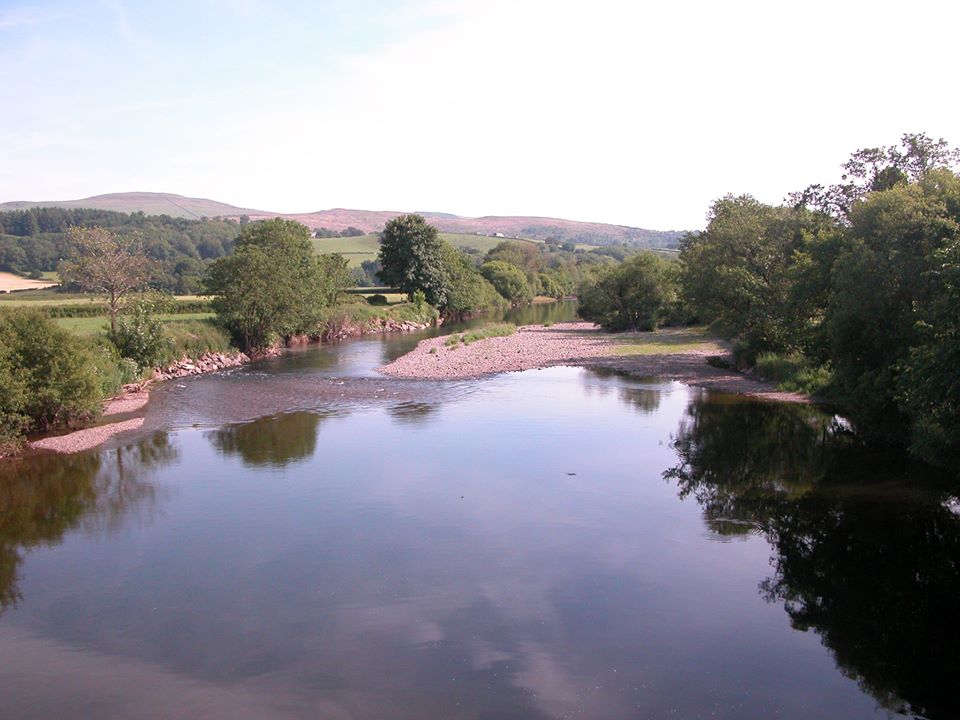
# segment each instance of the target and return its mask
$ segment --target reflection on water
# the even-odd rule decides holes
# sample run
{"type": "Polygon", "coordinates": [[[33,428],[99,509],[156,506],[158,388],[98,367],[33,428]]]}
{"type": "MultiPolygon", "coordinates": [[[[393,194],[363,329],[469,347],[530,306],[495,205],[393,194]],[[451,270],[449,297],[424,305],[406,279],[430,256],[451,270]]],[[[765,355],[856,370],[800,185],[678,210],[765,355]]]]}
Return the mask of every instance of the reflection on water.
{"type": "Polygon", "coordinates": [[[952,691],[960,650],[952,611],[957,596],[960,531],[956,497],[920,469],[866,454],[833,418],[813,408],[754,403],[615,373],[555,368],[458,383],[391,382],[368,374],[384,354],[377,339],[341,344],[342,356],[324,359],[305,352],[241,372],[198,378],[162,392],[147,422],[180,428],[119,449],[66,457],[39,456],[0,466],[0,696],[10,717],[552,718],[557,717],[875,717],[878,704],[891,712],[935,718],[958,717],[952,691]],[[347,387],[358,392],[348,403],[335,395],[347,387]]]}
{"type": "Polygon", "coordinates": [[[18,584],[20,568],[26,553],[33,548],[59,544],[66,532],[79,528],[89,533],[105,531],[109,534],[135,517],[150,517],[157,499],[157,489],[146,480],[148,471],[176,461],[177,454],[165,433],[157,433],[133,445],[103,453],[62,456],[47,455],[0,463],[0,609],[15,604],[22,597],[18,584]]]}
{"type": "Polygon", "coordinates": [[[795,629],[816,632],[832,653],[840,669],[888,710],[932,718],[960,717],[960,702],[955,691],[960,664],[960,632],[951,618],[960,594],[960,523],[951,508],[955,496],[940,490],[923,469],[896,458],[880,457],[855,443],[832,419],[810,408],[738,402],[693,402],[674,442],[681,462],[664,475],[677,483],[681,497],[694,496],[702,508],[705,522],[716,533],[737,535],[758,528],[771,544],[774,575],[760,583],[761,594],[769,601],[783,604],[795,629]]]}
{"type": "Polygon", "coordinates": [[[320,423],[324,416],[309,412],[296,412],[262,418],[252,422],[225,426],[207,433],[211,443],[224,455],[239,455],[244,464],[251,466],[270,465],[282,467],[289,463],[310,458],[316,449],[317,435],[320,423]]]}

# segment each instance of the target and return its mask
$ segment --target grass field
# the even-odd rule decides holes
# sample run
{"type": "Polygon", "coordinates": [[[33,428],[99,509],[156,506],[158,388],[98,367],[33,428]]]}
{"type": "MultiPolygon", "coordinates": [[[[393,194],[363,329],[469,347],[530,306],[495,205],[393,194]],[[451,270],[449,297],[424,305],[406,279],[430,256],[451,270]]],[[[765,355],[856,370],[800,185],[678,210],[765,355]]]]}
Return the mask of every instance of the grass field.
{"type": "MultiPolygon", "coordinates": [[[[316,253],[340,253],[348,259],[351,268],[360,266],[363,261],[376,259],[379,249],[379,237],[376,233],[361,236],[344,238],[316,238],[310,239],[316,253]]],[[[462,249],[473,248],[485,253],[507,239],[469,234],[440,233],[440,237],[447,242],[462,249]]],[[[524,242],[543,244],[539,240],[520,240],[524,242]]]]}
{"type": "MultiPolygon", "coordinates": [[[[80,335],[91,335],[109,329],[109,320],[105,315],[96,317],[76,318],[58,318],[54,321],[63,328],[80,335]]],[[[183,314],[162,314],[156,317],[165,323],[194,320],[201,320],[214,317],[213,313],[187,313],[183,314]]]]}
{"type": "MultiPolygon", "coordinates": [[[[105,303],[105,297],[91,294],[62,293],[51,290],[33,290],[14,293],[0,294],[0,307],[49,307],[69,305],[96,304],[101,304],[105,303]]],[[[203,296],[193,295],[179,295],[173,297],[178,301],[194,301],[209,299],[203,296]]]]}

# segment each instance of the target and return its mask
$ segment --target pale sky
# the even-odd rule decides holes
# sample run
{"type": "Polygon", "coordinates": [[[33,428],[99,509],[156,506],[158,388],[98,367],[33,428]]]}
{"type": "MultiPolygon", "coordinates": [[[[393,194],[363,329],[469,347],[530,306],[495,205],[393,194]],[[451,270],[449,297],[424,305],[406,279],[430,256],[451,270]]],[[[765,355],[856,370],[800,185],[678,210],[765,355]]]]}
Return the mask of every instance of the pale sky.
{"type": "Polygon", "coordinates": [[[310,2],[247,0],[0,2],[0,201],[69,199],[132,190],[170,192],[278,212],[306,212],[334,207],[452,212],[463,215],[542,215],[660,229],[700,229],[710,202],[728,192],[749,192],[770,203],[812,182],[836,180],[840,163],[856,148],[896,143],[903,132],[926,132],[960,146],[960,95],[955,91],[960,4],[951,2],[741,2],[633,2],[606,0],[338,0],[310,2]]]}

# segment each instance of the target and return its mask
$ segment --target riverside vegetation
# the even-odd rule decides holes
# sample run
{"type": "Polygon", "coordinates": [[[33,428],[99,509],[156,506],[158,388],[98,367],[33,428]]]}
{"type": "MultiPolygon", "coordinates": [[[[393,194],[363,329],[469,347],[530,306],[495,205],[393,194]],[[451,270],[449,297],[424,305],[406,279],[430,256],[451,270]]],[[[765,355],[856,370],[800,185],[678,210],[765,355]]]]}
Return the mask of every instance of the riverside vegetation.
{"type": "MultiPolygon", "coordinates": [[[[906,447],[914,456],[943,467],[960,468],[960,391],[955,370],[960,362],[960,183],[956,171],[958,152],[921,134],[903,136],[900,145],[857,151],[844,166],[843,183],[830,186],[813,185],[776,207],[747,196],[724,196],[711,206],[705,231],[686,235],[677,254],[614,245],[589,251],[561,245],[504,240],[485,252],[454,247],[419,215],[402,215],[388,222],[379,239],[377,260],[363,265],[362,273],[405,294],[410,302],[388,305],[384,293],[374,293],[369,303],[343,291],[356,282],[356,272],[340,254],[318,255],[307,227],[281,219],[227,226],[79,212],[25,211],[0,219],[27,241],[18,245],[3,235],[6,268],[39,263],[43,222],[63,236],[49,242],[68,259],[59,266],[69,287],[116,294],[105,282],[91,282],[90,257],[115,258],[101,246],[153,247],[106,230],[61,228],[64,222],[102,217],[123,228],[176,228],[208,249],[196,284],[213,299],[197,301],[217,319],[164,324],[161,304],[147,296],[124,304],[122,296],[147,287],[170,289],[171,270],[156,258],[106,275],[132,275],[110,305],[111,331],[86,341],[83,353],[43,316],[14,312],[3,319],[8,336],[22,323],[38,326],[32,339],[73,357],[50,376],[72,393],[99,397],[174,353],[235,348],[256,353],[297,338],[318,340],[345,337],[354,329],[407,329],[549,297],[579,296],[581,316],[609,330],[650,331],[660,326],[705,323],[734,343],[732,363],[796,392],[814,393],[839,403],[865,439],[906,447]],[[212,235],[234,230],[218,256],[212,235]]],[[[27,429],[42,429],[84,421],[94,412],[88,398],[53,409],[17,405],[30,387],[31,357],[21,344],[4,343],[0,369],[7,399],[2,409],[7,448],[27,429]]]]}

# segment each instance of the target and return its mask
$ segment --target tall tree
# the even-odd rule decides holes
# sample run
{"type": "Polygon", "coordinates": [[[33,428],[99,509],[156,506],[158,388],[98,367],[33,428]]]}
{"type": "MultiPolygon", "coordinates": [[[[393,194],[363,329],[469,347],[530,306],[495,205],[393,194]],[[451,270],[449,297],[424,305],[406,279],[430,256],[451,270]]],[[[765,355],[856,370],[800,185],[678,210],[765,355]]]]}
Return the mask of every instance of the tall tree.
{"type": "Polygon", "coordinates": [[[207,294],[215,295],[212,304],[219,317],[246,349],[264,348],[277,336],[284,337],[299,333],[317,333],[322,308],[334,301],[345,276],[343,260],[334,256],[323,261],[313,254],[308,228],[293,220],[275,219],[243,225],[232,254],[214,261],[209,268],[205,281],[207,294]]]}
{"type": "Polygon", "coordinates": [[[60,263],[58,270],[64,284],[79,286],[83,292],[102,293],[106,295],[112,333],[116,330],[116,320],[124,301],[130,293],[143,289],[149,282],[156,269],[156,263],[144,255],[142,242],[138,235],[120,236],[102,227],[73,227],[69,229],[70,257],[60,263]]]}
{"type": "Polygon", "coordinates": [[[436,228],[428,224],[422,216],[413,214],[399,216],[388,222],[381,234],[381,243],[378,257],[382,267],[379,275],[383,281],[411,295],[418,290],[422,291],[430,304],[439,307],[444,306],[449,289],[449,280],[444,271],[443,246],[436,228]]]}

